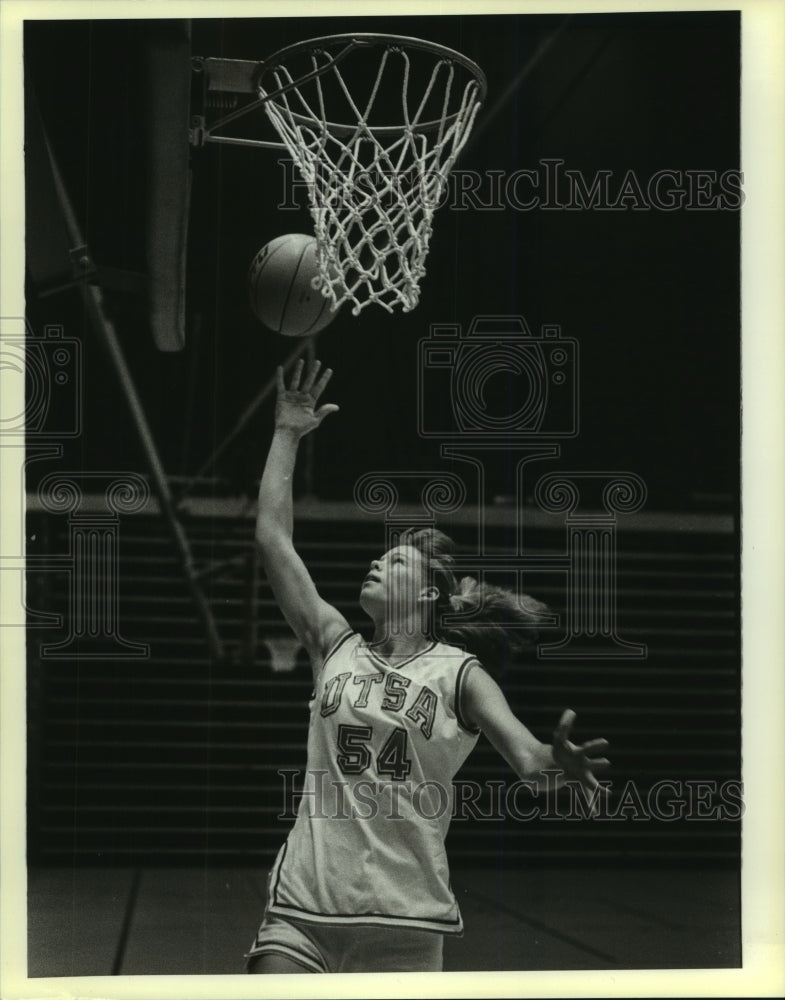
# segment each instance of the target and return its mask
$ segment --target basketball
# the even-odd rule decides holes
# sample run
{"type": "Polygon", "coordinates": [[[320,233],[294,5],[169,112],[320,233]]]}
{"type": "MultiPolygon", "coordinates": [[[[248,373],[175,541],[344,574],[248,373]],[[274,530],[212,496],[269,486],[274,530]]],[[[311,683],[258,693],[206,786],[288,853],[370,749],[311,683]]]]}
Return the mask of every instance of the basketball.
{"type": "Polygon", "coordinates": [[[313,287],[312,281],[318,274],[316,255],[316,240],[311,236],[300,234],[287,234],[271,240],[256,254],[251,264],[248,277],[250,304],[254,315],[269,329],[284,336],[295,337],[312,336],[325,328],[335,317],[336,313],[330,310],[331,300],[313,287]]]}

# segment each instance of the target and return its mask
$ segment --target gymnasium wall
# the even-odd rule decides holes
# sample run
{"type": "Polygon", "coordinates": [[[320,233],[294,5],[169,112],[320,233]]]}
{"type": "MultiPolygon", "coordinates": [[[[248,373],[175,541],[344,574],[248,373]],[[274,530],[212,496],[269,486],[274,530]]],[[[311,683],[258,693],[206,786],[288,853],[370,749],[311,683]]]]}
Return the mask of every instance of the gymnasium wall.
{"type": "MultiPolygon", "coordinates": [[[[262,575],[254,584],[250,513],[228,517],[203,514],[185,521],[197,560],[224,568],[203,580],[226,648],[225,663],[211,660],[169,538],[157,517],[142,514],[122,519],[117,634],[124,641],[149,645],[149,656],[68,659],[68,649],[50,650],[68,638],[68,629],[36,628],[31,616],[28,675],[29,859],[36,865],[269,865],[292,822],[282,771],[303,769],[311,682],[307,659],[293,644],[262,575]]],[[[617,532],[618,637],[647,647],[643,658],[539,659],[509,666],[501,681],[513,708],[538,737],[546,741],[564,706],[578,712],[577,738],[605,735],[611,742],[613,793],[605,819],[568,818],[570,803],[562,793],[548,805],[519,795],[505,819],[497,810],[516,778],[483,738],[457,777],[469,806],[453,822],[447,845],[453,865],[734,865],[739,860],[740,678],[737,551],[730,518],[684,516],[632,521],[617,532]],[[473,781],[483,787],[479,798],[467,790],[473,781]],[[523,818],[533,804],[540,806],[537,818],[523,818]]],[[[298,545],[323,594],[359,629],[367,625],[356,603],[358,584],[384,537],[379,525],[312,511],[297,522],[298,545]]],[[[38,612],[70,613],[68,573],[28,571],[28,606],[38,612]]],[[[70,533],[66,518],[31,509],[27,520],[31,552],[67,553],[70,533]]],[[[562,613],[561,625],[543,635],[550,643],[565,634],[566,573],[533,573],[530,590],[562,613]]],[[[555,524],[527,535],[526,553],[547,559],[564,554],[565,529],[555,524]]],[[[488,530],[488,553],[509,551],[509,528],[497,523],[488,530]]],[[[450,530],[468,548],[473,531],[464,524],[450,530]]]]}

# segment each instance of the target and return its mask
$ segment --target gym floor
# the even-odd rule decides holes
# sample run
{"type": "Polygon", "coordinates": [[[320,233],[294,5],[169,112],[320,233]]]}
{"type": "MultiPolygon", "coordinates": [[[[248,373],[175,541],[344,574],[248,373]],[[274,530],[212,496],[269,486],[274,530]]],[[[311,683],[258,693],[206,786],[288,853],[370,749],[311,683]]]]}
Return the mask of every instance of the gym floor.
{"type": "MultiPolygon", "coordinates": [[[[731,871],[712,869],[615,870],[545,870],[497,873],[492,869],[454,870],[452,884],[462,908],[466,930],[462,939],[446,939],[444,969],[450,971],[678,969],[733,968],[741,964],[739,877],[731,871]]],[[[243,973],[243,953],[253,938],[264,908],[266,871],[237,869],[51,869],[31,869],[28,874],[28,965],[30,977],[133,975],[214,975],[243,973]]]]}

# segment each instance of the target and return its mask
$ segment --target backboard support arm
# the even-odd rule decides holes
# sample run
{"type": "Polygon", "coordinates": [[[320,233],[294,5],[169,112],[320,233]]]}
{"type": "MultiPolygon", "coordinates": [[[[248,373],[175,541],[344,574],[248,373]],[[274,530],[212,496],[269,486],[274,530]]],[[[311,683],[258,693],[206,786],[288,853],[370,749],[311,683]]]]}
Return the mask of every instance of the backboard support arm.
{"type": "MultiPolygon", "coordinates": [[[[211,609],[200,584],[189,541],[177,514],[164,469],[140,398],[115,329],[105,310],[102,291],[98,284],[81,281],[75,283],[82,297],[86,313],[95,332],[106,348],[132,416],[147,462],[154,491],[180,557],[182,571],[205,630],[208,645],[212,658],[219,662],[224,656],[223,644],[211,609]]],[[[81,231],[53,151],[41,121],[41,127],[54,183],[71,246],[72,262],[75,254],[84,269],[89,270],[93,260],[81,231]]]]}

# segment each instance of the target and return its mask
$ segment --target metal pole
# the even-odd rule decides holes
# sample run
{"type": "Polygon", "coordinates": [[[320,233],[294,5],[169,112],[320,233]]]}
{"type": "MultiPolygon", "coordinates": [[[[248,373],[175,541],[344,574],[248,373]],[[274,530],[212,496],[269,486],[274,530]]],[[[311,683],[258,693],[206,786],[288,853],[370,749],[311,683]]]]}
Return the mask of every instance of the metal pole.
{"type": "MultiPolygon", "coordinates": [[[[223,648],[210,607],[199,584],[188,539],[177,516],[165,473],[144,411],[114,327],[105,312],[102,293],[100,287],[81,281],[78,285],[88,317],[107,348],[137,429],[149,467],[153,487],[160,505],[161,512],[170,530],[181,559],[182,569],[194,602],[205,627],[210,651],[213,657],[219,659],[223,657],[223,648]]],[[[84,242],[69,198],[47,136],[44,129],[44,138],[55,184],[72,245],[82,251],[76,263],[87,271],[90,267],[90,254],[84,242]]]]}

